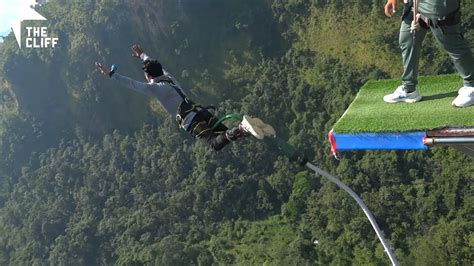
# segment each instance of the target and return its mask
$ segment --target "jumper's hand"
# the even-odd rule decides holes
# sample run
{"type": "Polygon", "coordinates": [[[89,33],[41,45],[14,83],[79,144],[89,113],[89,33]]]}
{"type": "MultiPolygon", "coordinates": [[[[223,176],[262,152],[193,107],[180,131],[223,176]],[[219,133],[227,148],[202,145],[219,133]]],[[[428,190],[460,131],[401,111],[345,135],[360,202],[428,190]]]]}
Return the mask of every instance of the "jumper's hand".
{"type": "Polygon", "coordinates": [[[100,72],[104,75],[106,76],[110,76],[111,71],[104,67],[103,67],[101,63],[96,62],[95,65],[100,72]]]}
{"type": "Polygon", "coordinates": [[[396,10],[396,0],[387,0],[387,1],[384,8],[385,14],[386,16],[391,17],[392,17],[396,10]]]}
{"type": "Polygon", "coordinates": [[[133,44],[131,48],[132,50],[132,56],[135,57],[140,58],[140,57],[143,52],[143,50],[140,45],[136,44],[134,44],[134,46],[133,44]]]}

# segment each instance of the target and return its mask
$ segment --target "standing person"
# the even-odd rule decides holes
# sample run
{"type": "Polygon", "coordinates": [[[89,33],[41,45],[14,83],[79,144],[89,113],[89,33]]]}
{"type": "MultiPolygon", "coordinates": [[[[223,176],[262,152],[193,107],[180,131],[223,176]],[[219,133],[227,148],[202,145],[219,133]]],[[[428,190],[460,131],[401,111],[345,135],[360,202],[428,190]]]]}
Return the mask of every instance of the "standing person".
{"type": "MultiPolygon", "coordinates": [[[[391,94],[384,96],[384,101],[388,103],[406,102],[413,103],[420,101],[422,97],[416,89],[421,45],[429,29],[440,46],[450,57],[455,67],[463,80],[464,86],[459,89],[457,97],[453,100],[452,105],[456,107],[466,107],[474,104],[474,59],[469,44],[462,34],[461,25],[460,0],[403,0],[404,6],[399,38],[399,42],[402,53],[403,63],[403,73],[401,77],[401,85],[391,94]],[[413,19],[413,1],[417,2],[417,13],[415,22],[413,19]]],[[[385,13],[389,18],[395,13],[397,0],[387,0],[385,7],[385,13]]]]}
{"type": "Polygon", "coordinates": [[[177,80],[172,75],[162,68],[162,65],[145,54],[139,45],[132,45],[132,56],[139,58],[143,61],[143,68],[147,82],[140,82],[116,73],[116,67],[112,66],[111,70],[106,69],[102,64],[96,62],[96,66],[101,73],[115,80],[132,89],[156,98],[165,111],[176,117],[179,126],[217,151],[221,149],[232,141],[252,135],[262,140],[265,135],[276,134],[271,126],[263,123],[260,119],[245,116],[239,125],[230,129],[221,123],[214,129],[211,127],[217,122],[217,118],[205,108],[196,104],[187,97],[177,80]]]}

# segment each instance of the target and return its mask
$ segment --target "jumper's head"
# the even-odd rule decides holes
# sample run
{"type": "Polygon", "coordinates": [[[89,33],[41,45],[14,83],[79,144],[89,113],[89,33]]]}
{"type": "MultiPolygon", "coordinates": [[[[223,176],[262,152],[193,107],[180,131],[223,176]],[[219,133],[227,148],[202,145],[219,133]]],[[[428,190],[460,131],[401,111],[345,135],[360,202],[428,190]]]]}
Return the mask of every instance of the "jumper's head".
{"type": "Polygon", "coordinates": [[[149,80],[163,75],[164,74],[163,72],[162,65],[156,60],[146,60],[143,62],[143,66],[142,69],[144,70],[146,79],[149,80]]]}

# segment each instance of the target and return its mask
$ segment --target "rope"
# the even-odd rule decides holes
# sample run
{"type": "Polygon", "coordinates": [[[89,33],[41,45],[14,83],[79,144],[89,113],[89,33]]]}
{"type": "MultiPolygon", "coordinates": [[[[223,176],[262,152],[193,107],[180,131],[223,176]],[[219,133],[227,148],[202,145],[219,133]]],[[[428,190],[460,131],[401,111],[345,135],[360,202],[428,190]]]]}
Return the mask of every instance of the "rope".
{"type": "Polygon", "coordinates": [[[269,145],[276,146],[280,152],[290,158],[290,160],[308,168],[314,171],[315,173],[324,177],[348,193],[357,203],[362,209],[364,213],[367,217],[373,228],[378,238],[382,244],[393,266],[397,266],[399,265],[393,253],[391,248],[388,244],[383,235],[377,223],[372,214],[368,208],[364,203],[360,197],[351,189],[335,177],[307,161],[306,156],[294,148],[294,147],[278,137],[265,137],[264,139],[269,145]]]}
{"type": "MultiPolygon", "coordinates": [[[[411,27],[412,31],[413,38],[414,42],[416,38],[416,32],[418,25],[417,27],[419,17],[418,14],[418,6],[419,0],[413,0],[413,19],[411,27]]],[[[413,45],[415,45],[414,43],[413,45]]]]}
{"type": "Polygon", "coordinates": [[[350,195],[357,203],[362,209],[365,214],[369,220],[376,234],[383,246],[393,266],[398,266],[398,263],[394,255],[390,246],[389,246],[372,214],[368,208],[364,203],[360,197],[351,189],[346,185],[340,181],[340,180],[323,170],[308,162],[305,166],[312,170],[316,173],[326,178],[333,183],[350,194],[350,195]]]}

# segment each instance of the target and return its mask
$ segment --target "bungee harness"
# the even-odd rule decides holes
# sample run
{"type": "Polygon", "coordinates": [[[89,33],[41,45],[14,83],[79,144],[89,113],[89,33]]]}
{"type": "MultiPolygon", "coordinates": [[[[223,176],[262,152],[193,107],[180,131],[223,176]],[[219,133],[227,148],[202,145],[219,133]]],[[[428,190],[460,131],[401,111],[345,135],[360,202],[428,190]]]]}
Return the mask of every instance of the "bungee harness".
{"type": "MultiPolygon", "coordinates": [[[[430,27],[435,28],[445,26],[451,26],[459,24],[461,21],[461,14],[460,10],[461,6],[461,0],[459,0],[458,8],[452,12],[442,17],[438,18],[431,18],[424,15],[425,14],[418,13],[418,4],[420,0],[409,0],[404,2],[404,5],[401,19],[403,20],[409,16],[412,10],[413,12],[413,25],[416,24],[420,21],[424,22],[419,25],[428,30],[430,27]]],[[[415,37],[416,32],[414,29],[413,34],[415,37]]]]}
{"type": "MultiPolygon", "coordinates": [[[[179,127],[184,128],[184,123],[186,119],[187,116],[193,112],[198,112],[208,108],[203,108],[202,106],[195,103],[188,98],[184,93],[181,88],[178,87],[169,76],[164,75],[157,78],[156,82],[164,82],[169,84],[180,96],[183,100],[179,106],[178,107],[176,114],[176,120],[179,126],[179,127]]],[[[189,127],[188,130],[189,132],[189,127]]]]}
{"type": "MultiPolygon", "coordinates": [[[[214,110],[217,109],[213,106],[204,107],[191,101],[184,93],[181,88],[177,86],[169,76],[163,75],[156,80],[156,82],[163,82],[167,83],[174,88],[176,92],[180,95],[183,100],[181,104],[178,107],[176,114],[176,120],[180,128],[184,128],[184,123],[187,116],[194,112],[197,114],[204,111],[214,110]]],[[[212,130],[217,129],[218,125],[229,119],[235,119],[240,121],[243,117],[240,115],[231,113],[224,116],[218,119],[215,123],[211,125],[211,120],[207,121],[211,129],[212,130]]],[[[193,131],[193,124],[187,129],[188,133],[193,131]]]]}

